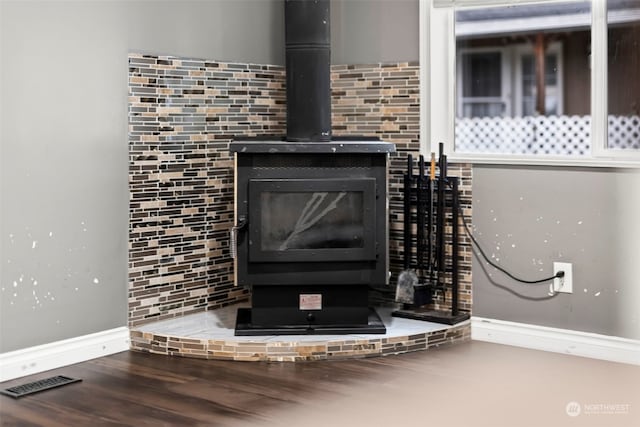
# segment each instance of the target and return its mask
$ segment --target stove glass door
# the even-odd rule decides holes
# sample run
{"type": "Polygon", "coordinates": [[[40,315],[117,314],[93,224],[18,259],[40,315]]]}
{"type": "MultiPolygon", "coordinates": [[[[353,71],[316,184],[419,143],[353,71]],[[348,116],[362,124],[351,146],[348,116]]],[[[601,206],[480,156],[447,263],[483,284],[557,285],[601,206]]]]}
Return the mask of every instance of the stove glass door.
{"type": "Polygon", "coordinates": [[[338,179],[254,179],[249,182],[250,201],[249,236],[250,262],[274,262],[359,261],[375,259],[375,178],[361,178],[352,180],[338,179]]]}

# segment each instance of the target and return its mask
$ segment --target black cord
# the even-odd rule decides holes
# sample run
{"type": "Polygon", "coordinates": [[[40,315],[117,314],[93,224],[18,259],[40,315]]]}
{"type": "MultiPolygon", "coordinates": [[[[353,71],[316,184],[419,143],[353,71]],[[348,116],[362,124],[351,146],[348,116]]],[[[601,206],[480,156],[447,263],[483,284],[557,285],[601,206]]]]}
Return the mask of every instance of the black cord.
{"type": "MultiPolygon", "coordinates": [[[[483,263],[479,263],[480,267],[487,277],[488,282],[493,286],[509,293],[521,299],[532,301],[544,301],[553,299],[557,297],[560,293],[555,292],[548,294],[544,296],[532,296],[521,293],[506,285],[497,282],[487,270],[489,268],[488,264],[483,263]]],[[[473,250],[474,256],[480,257],[480,256],[474,246],[473,250]]],[[[536,289],[540,289],[538,286],[536,289]]]]}
{"type": "Polygon", "coordinates": [[[471,232],[469,228],[467,223],[466,218],[460,206],[458,206],[459,211],[465,230],[480,253],[488,264],[500,271],[512,279],[518,282],[528,284],[537,284],[547,282],[556,278],[564,277],[564,272],[559,272],[552,276],[543,279],[535,280],[527,280],[521,279],[515,276],[502,267],[491,261],[482,248],[471,232]]]}

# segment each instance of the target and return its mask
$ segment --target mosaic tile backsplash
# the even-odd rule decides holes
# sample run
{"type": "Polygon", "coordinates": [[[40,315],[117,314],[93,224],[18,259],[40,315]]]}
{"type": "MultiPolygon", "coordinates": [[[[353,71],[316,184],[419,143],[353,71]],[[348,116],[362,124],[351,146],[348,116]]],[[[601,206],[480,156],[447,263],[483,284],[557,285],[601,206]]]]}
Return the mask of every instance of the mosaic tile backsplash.
{"type": "Polygon", "coordinates": [[[280,134],[284,133],[285,103],[284,72],[282,68],[264,65],[237,64],[131,54],[129,58],[129,165],[130,209],[129,242],[129,325],[178,316],[225,305],[248,298],[246,290],[233,287],[233,275],[227,235],[233,219],[233,160],[228,151],[228,144],[233,137],[263,134],[280,134]]]}
{"type": "MultiPolygon", "coordinates": [[[[228,151],[228,143],[237,136],[281,135],[285,133],[286,108],[285,73],[282,66],[241,64],[161,56],[129,54],[129,63],[129,326],[175,317],[228,305],[249,298],[247,290],[234,287],[228,235],[233,219],[233,160],[228,151]]],[[[398,153],[392,155],[390,173],[390,253],[392,272],[397,273],[402,267],[402,227],[403,215],[401,190],[406,154],[419,152],[419,66],[414,63],[332,66],[332,118],[334,134],[376,136],[396,144],[398,153]]],[[[471,310],[471,246],[461,227],[460,303],[462,309],[471,310]]],[[[448,173],[461,177],[461,202],[466,216],[471,217],[471,165],[450,165],[448,173]]]]}

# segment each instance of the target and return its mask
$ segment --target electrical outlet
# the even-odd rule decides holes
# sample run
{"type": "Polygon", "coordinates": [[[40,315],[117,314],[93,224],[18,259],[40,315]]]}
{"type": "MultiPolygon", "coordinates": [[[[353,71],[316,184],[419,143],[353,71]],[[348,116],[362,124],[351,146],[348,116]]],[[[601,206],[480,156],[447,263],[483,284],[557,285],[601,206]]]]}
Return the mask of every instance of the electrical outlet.
{"type": "Polygon", "coordinates": [[[561,271],[565,272],[564,273],[564,277],[560,278],[555,278],[553,284],[553,288],[554,292],[569,293],[573,293],[572,287],[573,283],[572,282],[572,263],[554,262],[553,269],[554,275],[561,271]]]}

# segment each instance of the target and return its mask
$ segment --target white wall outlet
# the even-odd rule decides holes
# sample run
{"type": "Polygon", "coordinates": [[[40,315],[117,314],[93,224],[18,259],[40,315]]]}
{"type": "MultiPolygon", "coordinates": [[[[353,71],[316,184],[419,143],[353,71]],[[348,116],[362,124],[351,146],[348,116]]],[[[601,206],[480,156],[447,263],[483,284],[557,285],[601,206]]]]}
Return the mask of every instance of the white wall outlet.
{"type": "Polygon", "coordinates": [[[565,272],[564,273],[564,277],[560,278],[554,278],[553,287],[554,292],[569,293],[573,293],[572,287],[573,283],[572,272],[572,263],[554,262],[553,269],[554,275],[561,271],[565,272]]]}

